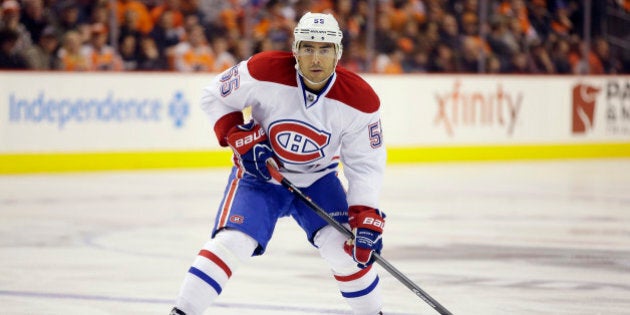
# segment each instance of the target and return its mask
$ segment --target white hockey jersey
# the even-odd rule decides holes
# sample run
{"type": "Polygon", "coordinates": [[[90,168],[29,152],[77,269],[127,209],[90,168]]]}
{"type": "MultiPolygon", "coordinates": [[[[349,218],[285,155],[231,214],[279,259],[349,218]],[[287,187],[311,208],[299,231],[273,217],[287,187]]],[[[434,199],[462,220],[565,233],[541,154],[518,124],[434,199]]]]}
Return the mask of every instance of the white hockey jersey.
{"type": "Polygon", "coordinates": [[[251,107],[252,118],[264,128],[276,156],[281,163],[280,171],[289,180],[299,187],[306,187],[328,173],[337,171],[339,161],[343,162],[343,172],[348,182],[347,197],[349,205],[362,205],[377,208],[386,158],[379,111],[380,101],[373,89],[359,76],[339,67],[327,86],[317,94],[310,93],[305,87],[295,68],[296,61],[292,54],[287,52],[263,52],[256,55],[217,76],[203,91],[201,105],[207,114],[221,144],[225,146],[225,135],[231,127],[242,121],[241,111],[247,107],[251,107]]]}

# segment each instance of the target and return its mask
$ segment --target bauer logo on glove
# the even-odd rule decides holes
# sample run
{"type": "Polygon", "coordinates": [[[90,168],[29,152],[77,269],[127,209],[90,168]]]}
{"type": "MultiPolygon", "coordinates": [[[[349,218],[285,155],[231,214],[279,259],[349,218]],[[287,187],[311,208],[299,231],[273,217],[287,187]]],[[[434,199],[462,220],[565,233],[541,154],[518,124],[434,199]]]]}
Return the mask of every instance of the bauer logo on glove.
{"type": "Polygon", "coordinates": [[[245,137],[241,138],[237,137],[235,139],[233,148],[241,154],[243,154],[250,150],[252,146],[267,139],[267,137],[262,127],[258,126],[255,130],[251,130],[251,134],[249,130],[245,130],[245,137]]]}
{"type": "Polygon", "coordinates": [[[245,124],[232,127],[228,133],[226,139],[228,144],[232,149],[235,154],[234,164],[245,172],[257,178],[267,181],[271,180],[271,176],[266,166],[267,159],[275,159],[273,151],[263,128],[252,120],[245,124]]]}
{"type": "Polygon", "coordinates": [[[348,240],[344,245],[344,249],[358,264],[359,268],[364,268],[372,264],[374,260],[372,253],[375,252],[380,254],[382,247],[382,234],[384,226],[384,222],[385,214],[379,210],[370,207],[362,206],[350,206],[348,211],[349,219],[349,224],[355,239],[348,240]]]}

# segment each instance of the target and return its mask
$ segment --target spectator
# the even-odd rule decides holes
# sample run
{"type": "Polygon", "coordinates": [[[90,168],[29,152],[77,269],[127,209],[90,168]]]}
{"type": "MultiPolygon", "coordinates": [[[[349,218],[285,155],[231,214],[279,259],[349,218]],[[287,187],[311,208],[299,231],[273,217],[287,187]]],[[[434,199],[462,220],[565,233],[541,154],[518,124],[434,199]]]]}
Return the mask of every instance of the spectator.
{"type": "Polygon", "coordinates": [[[137,16],[136,25],[137,29],[143,34],[148,34],[153,28],[153,23],[148,9],[145,4],[140,1],[132,0],[117,0],[116,12],[118,21],[123,21],[125,14],[128,10],[135,12],[137,16]]]}
{"type": "Polygon", "coordinates": [[[25,59],[16,48],[19,44],[19,40],[20,36],[17,31],[9,28],[0,29],[0,69],[9,69],[14,70],[23,69],[27,69],[27,63],[25,59]]]}
{"type": "Polygon", "coordinates": [[[137,20],[138,16],[137,12],[131,10],[127,10],[124,15],[123,21],[119,21],[120,26],[119,29],[119,33],[118,44],[120,45],[123,39],[129,36],[136,38],[137,43],[140,38],[144,36],[138,27],[139,24],[137,20]]]}
{"type": "Polygon", "coordinates": [[[82,23],[78,24],[77,29],[80,35],[80,40],[82,45],[84,45],[89,44],[92,38],[92,33],[93,29],[92,28],[92,24],[86,23],[82,23]]]}
{"type": "Polygon", "coordinates": [[[388,54],[386,53],[382,53],[378,55],[375,62],[374,69],[376,73],[389,74],[400,74],[404,73],[402,64],[404,57],[404,53],[396,48],[395,50],[388,54]]]}
{"type": "Polygon", "coordinates": [[[120,55],[122,62],[122,69],[126,71],[132,71],[138,69],[139,58],[139,54],[137,39],[134,35],[127,35],[121,38],[119,47],[120,55]]]}
{"type": "Polygon", "coordinates": [[[515,29],[518,29],[522,34],[528,41],[538,39],[538,35],[535,30],[532,26],[529,19],[529,15],[527,7],[524,0],[504,0],[498,7],[498,13],[507,16],[514,18],[513,22],[519,26],[513,25],[511,26],[515,29]]]}
{"type": "Polygon", "coordinates": [[[560,36],[565,37],[569,35],[574,32],[573,27],[573,23],[569,16],[569,10],[563,5],[559,5],[556,9],[552,14],[551,29],[554,33],[560,36]]]}
{"type": "Polygon", "coordinates": [[[604,74],[604,69],[602,63],[598,56],[583,42],[578,38],[574,36],[573,39],[572,49],[571,50],[568,57],[574,74],[604,74]]]}
{"type": "Polygon", "coordinates": [[[122,60],[118,52],[112,47],[107,44],[108,32],[105,26],[99,23],[92,25],[92,36],[90,42],[82,47],[81,52],[88,60],[89,70],[98,71],[119,71],[123,70],[122,60]]]}
{"type": "Polygon", "coordinates": [[[295,24],[292,20],[286,17],[283,10],[283,6],[278,2],[271,1],[266,5],[267,13],[262,16],[253,30],[253,36],[255,40],[260,41],[266,39],[270,39],[274,50],[291,50],[291,45],[290,44],[295,24]]]}
{"type": "Polygon", "coordinates": [[[60,68],[60,61],[57,55],[57,50],[59,47],[59,42],[55,34],[55,32],[52,26],[48,26],[42,32],[37,43],[25,51],[25,56],[28,64],[28,68],[34,70],[56,70],[60,68]]]}
{"type": "Polygon", "coordinates": [[[460,31],[463,36],[479,36],[479,20],[477,14],[473,12],[467,12],[462,15],[460,23],[461,27],[461,31],[460,31]]]}
{"type": "Polygon", "coordinates": [[[502,16],[496,15],[491,19],[490,28],[490,32],[487,38],[487,43],[494,55],[494,56],[500,64],[501,71],[505,71],[508,67],[514,54],[519,51],[519,46],[512,35],[507,28],[506,23],[506,18],[502,16]]]}
{"type": "Polygon", "coordinates": [[[236,58],[234,56],[228,49],[228,43],[226,38],[221,37],[217,37],[212,40],[212,48],[216,56],[215,62],[213,68],[216,72],[221,72],[232,67],[237,64],[236,58]]]}
{"type": "Polygon", "coordinates": [[[242,21],[244,15],[244,11],[242,6],[238,0],[230,0],[229,5],[224,7],[220,12],[218,21],[223,27],[227,33],[225,34],[230,38],[237,38],[241,37],[244,33],[244,29],[241,29],[242,21]]]}
{"type": "Polygon", "coordinates": [[[358,42],[354,42],[344,49],[344,52],[340,61],[340,65],[354,72],[368,72],[369,68],[367,64],[366,51],[364,44],[358,42]]]}
{"type": "Polygon", "coordinates": [[[48,25],[49,21],[45,12],[43,0],[23,0],[24,7],[24,11],[20,18],[20,22],[24,25],[26,29],[30,34],[31,38],[34,43],[38,43],[41,35],[44,30],[48,25]]]}
{"type": "Polygon", "coordinates": [[[79,21],[79,9],[76,5],[75,1],[71,0],[64,0],[59,3],[59,10],[58,19],[55,23],[55,27],[57,30],[58,36],[59,38],[66,35],[68,31],[78,31],[79,21]]]}
{"type": "Polygon", "coordinates": [[[200,14],[203,17],[202,22],[205,25],[220,25],[220,13],[231,5],[228,1],[220,0],[200,0],[198,7],[200,14]]]}
{"type": "MultiPolygon", "coordinates": [[[[364,37],[367,29],[367,18],[369,9],[367,1],[355,1],[353,5],[354,9],[349,11],[346,9],[342,9],[341,13],[341,17],[345,17],[346,28],[344,29],[342,26],[342,31],[344,32],[344,36],[343,40],[347,42],[343,43],[346,44],[350,41],[357,40],[364,37]]],[[[338,2],[338,6],[342,7],[344,6],[343,1],[338,2]]]]}
{"type": "Polygon", "coordinates": [[[554,68],[558,74],[568,74],[572,73],[572,67],[569,61],[570,46],[569,42],[565,39],[558,39],[552,47],[552,51],[551,56],[554,68]]]}
{"type": "Polygon", "coordinates": [[[461,44],[460,41],[460,35],[458,23],[456,19],[453,15],[447,14],[441,22],[439,31],[440,41],[455,51],[459,50],[461,44]]]}
{"type": "MultiPolygon", "coordinates": [[[[270,51],[275,50],[274,44],[271,39],[264,39],[261,41],[259,41],[254,49],[254,53],[256,53],[266,51],[270,51]]],[[[245,43],[245,41],[242,41],[242,43],[245,43]]],[[[246,57],[242,59],[247,59],[246,57]]]]}
{"type": "Polygon", "coordinates": [[[486,73],[491,74],[499,74],[503,72],[504,72],[504,66],[499,58],[495,55],[490,55],[486,60],[486,73]]]}
{"type": "Polygon", "coordinates": [[[464,12],[461,18],[462,34],[460,37],[460,47],[461,51],[460,58],[460,71],[471,73],[479,72],[481,70],[480,60],[490,54],[490,49],[488,44],[485,39],[480,36],[479,31],[479,20],[477,14],[473,12],[464,12]]]}
{"type": "Polygon", "coordinates": [[[390,29],[396,33],[400,33],[404,31],[405,26],[410,19],[411,21],[410,12],[407,7],[407,0],[393,0],[384,4],[384,8],[381,14],[386,15],[390,22],[390,29]]]}
{"type": "MultiPolygon", "coordinates": [[[[353,1],[349,0],[342,0],[335,3],[335,16],[339,24],[343,34],[342,44],[347,47],[350,41],[357,38],[361,33],[360,23],[356,20],[352,18],[354,13],[353,6],[354,6],[353,1]]],[[[294,16],[290,18],[293,20],[294,16]]]]}
{"type": "Polygon", "coordinates": [[[174,70],[182,72],[191,72],[214,71],[215,56],[205,37],[203,27],[196,24],[187,35],[187,39],[174,47],[174,60],[173,64],[174,70]]]}
{"type": "Polygon", "coordinates": [[[0,21],[0,29],[8,29],[12,30],[18,34],[19,40],[15,42],[15,48],[18,52],[22,52],[30,47],[32,43],[31,35],[27,28],[20,22],[21,16],[21,8],[18,2],[14,0],[8,0],[2,3],[2,18],[0,21]]]}
{"type": "Polygon", "coordinates": [[[532,72],[530,61],[527,54],[523,52],[516,52],[512,57],[511,63],[509,67],[509,73],[514,74],[527,74],[532,72]]]}
{"type": "Polygon", "coordinates": [[[423,24],[421,28],[421,32],[417,35],[416,43],[417,49],[425,50],[425,51],[429,52],[435,48],[438,42],[441,42],[439,24],[436,22],[428,22],[423,24]]]}
{"type": "Polygon", "coordinates": [[[552,18],[546,4],[546,0],[533,0],[532,3],[532,9],[529,16],[529,19],[532,27],[538,35],[541,41],[545,42],[547,39],[552,28],[551,29],[552,18]]]}
{"type": "Polygon", "coordinates": [[[381,15],[377,17],[377,23],[375,33],[375,54],[384,54],[386,55],[391,53],[395,50],[397,45],[396,41],[398,36],[395,32],[391,30],[391,22],[386,15],[381,15]]]}
{"type": "Polygon", "coordinates": [[[164,11],[161,15],[158,23],[150,33],[149,35],[154,41],[162,57],[166,57],[170,55],[170,50],[183,40],[185,36],[185,29],[181,26],[176,28],[174,20],[175,16],[173,11],[164,11]]]}
{"type": "Polygon", "coordinates": [[[443,43],[438,43],[438,44],[433,52],[433,56],[429,64],[429,71],[432,72],[449,73],[453,73],[457,72],[457,67],[455,53],[451,47],[443,43]]]}
{"type": "Polygon", "coordinates": [[[622,66],[621,62],[617,56],[612,54],[610,50],[610,47],[607,41],[600,37],[599,37],[594,40],[594,53],[598,58],[601,61],[604,73],[611,74],[616,74],[622,72],[622,66]]]}
{"type": "Polygon", "coordinates": [[[167,61],[165,57],[160,55],[156,44],[154,40],[150,37],[143,37],[140,41],[140,48],[138,64],[138,70],[149,71],[154,71],[169,70],[167,61]]]}
{"type": "Polygon", "coordinates": [[[438,22],[438,23],[444,20],[447,14],[447,11],[444,6],[444,1],[427,1],[427,5],[429,14],[428,13],[427,21],[432,22],[438,22]]]}
{"type": "Polygon", "coordinates": [[[233,39],[229,39],[232,44],[233,53],[237,60],[245,60],[252,56],[253,53],[256,52],[265,51],[265,48],[271,48],[271,41],[267,39],[266,42],[257,42],[253,48],[252,46],[252,42],[245,38],[239,38],[234,40],[233,39]]]}
{"type": "Polygon", "coordinates": [[[411,55],[407,59],[403,61],[402,65],[404,73],[425,73],[429,71],[429,56],[428,52],[424,50],[418,49],[411,55]]]}
{"type": "Polygon", "coordinates": [[[508,30],[505,34],[504,40],[510,45],[515,53],[519,52],[523,52],[530,43],[524,31],[523,31],[521,22],[517,18],[511,17],[507,17],[507,24],[508,30]]]}
{"type": "Polygon", "coordinates": [[[479,41],[478,41],[472,36],[464,36],[462,39],[461,52],[458,57],[458,72],[469,73],[474,73],[479,72],[480,68],[479,62],[484,50],[479,41]]]}
{"type": "Polygon", "coordinates": [[[427,20],[426,14],[427,14],[425,5],[423,1],[417,0],[409,0],[408,2],[407,0],[407,5],[406,9],[409,13],[412,19],[416,21],[418,24],[422,24],[426,22],[427,20]]]}
{"type": "Polygon", "coordinates": [[[462,17],[462,34],[460,37],[460,41],[464,40],[466,37],[474,41],[475,45],[486,54],[490,53],[490,49],[485,39],[480,36],[479,29],[479,19],[476,13],[470,12],[465,12],[462,17]]]}
{"type": "Polygon", "coordinates": [[[91,24],[100,24],[107,25],[110,21],[110,11],[106,4],[96,4],[90,8],[90,17],[89,21],[85,21],[91,24]]]}
{"type": "Polygon", "coordinates": [[[200,2],[204,2],[206,0],[180,0],[180,9],[182,13],[184,16],[195,15],[201,20],[202,20],[204,16],[200,9],[200,2]]]}
{"type": "Polygon", "coordinates": [[[403,31],[400,34],[397,43],[398,48],[402,50],[407,54],[411,54],[418,48],[414,45],[420,35],[418,22],[416,20],[410,19],[405,26],[403,31]]]}
{"type": "Polygon", "coordinates": [[[60,61],[60,69],[67,71],[86,71],[90,69],[88,58],[81,53],[81,39],[78,31],[73,30],[66,32],[63,38],[62,45],[58,52],[58,57],[60,61]]]}
{"type": "MultiPolygon", "coordinates": [[[[455,1],[449,1],[449,4],[447,4],[447,10],[456,16],[459,22],[461,23],[462,16],[468,13],[475,13],[475,14],[479,13],[479,0],[457,0],[455,1]]],[[[498,2],[497,0],[493,2],[498,2]]]]}
{"type": "Polygon", "coordinates": [[[177,28],[183,26],[184,22],[184,16],[181,10],[181,0],[165,0],[160,4],[154,7],[150,10],[150,14],[153,25],[158,24],[161,18],[162,14],[168,11],[171,12],[172,18],[171,17],[173,26],[177,28]]]}
{"type": "Polygon", "coordinates": [[[531,58],[532,70],[533,73],[548,74],[552,74],[556,73],[556,71],[553,62],[544,45],[542,42],[537,42],[532,45],[530,54],[531,58]]]}

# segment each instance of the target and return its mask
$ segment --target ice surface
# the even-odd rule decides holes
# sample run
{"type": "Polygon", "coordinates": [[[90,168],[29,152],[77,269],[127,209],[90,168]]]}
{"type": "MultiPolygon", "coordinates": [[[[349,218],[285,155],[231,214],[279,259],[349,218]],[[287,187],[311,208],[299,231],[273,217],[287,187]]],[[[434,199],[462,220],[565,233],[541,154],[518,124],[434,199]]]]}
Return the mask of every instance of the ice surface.
{"type": "MultiPolygon", "coordinates": [[[[388,215],[382,255],[454,314],[508,314],[512,315],[559,314],[630,314],[630,159],[625,159],[481,163],[437,163],[388,167],[381,207],[388,215]]],[[[135,314],[167,314],[190,264],[208,236],[227,176],[228,169],[203,169],[199,170],[150,171],[0,176],[0,314],[53,314],[75,315],[135,314]]],[[[350,314],[328,269],[294,222],[287,218],[280,221],[267,253],[237,271],[214,306],[204,314],[350,314]]],[[[385,295],[387,315],[438,314],[432,308],[379,267],[385,295]]]]}

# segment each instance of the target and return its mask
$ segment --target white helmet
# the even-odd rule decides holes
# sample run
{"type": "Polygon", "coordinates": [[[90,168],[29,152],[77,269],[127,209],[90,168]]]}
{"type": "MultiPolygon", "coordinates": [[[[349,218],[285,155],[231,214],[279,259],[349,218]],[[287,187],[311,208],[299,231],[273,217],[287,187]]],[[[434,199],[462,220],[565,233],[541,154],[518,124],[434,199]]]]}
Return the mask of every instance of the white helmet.
{"type": "Polygon", "coordinates": [[[337,56],[336,55],[338,61],[341,57],[342,53],[342,45],[341,43],[343,36],[338,23],[332,14],[315,13],[307,12],[301,18],[294,30],[293,52],[297,54],[299,47],[300,41],[307,41],[333,43],[335,45],[337,56]]]}

